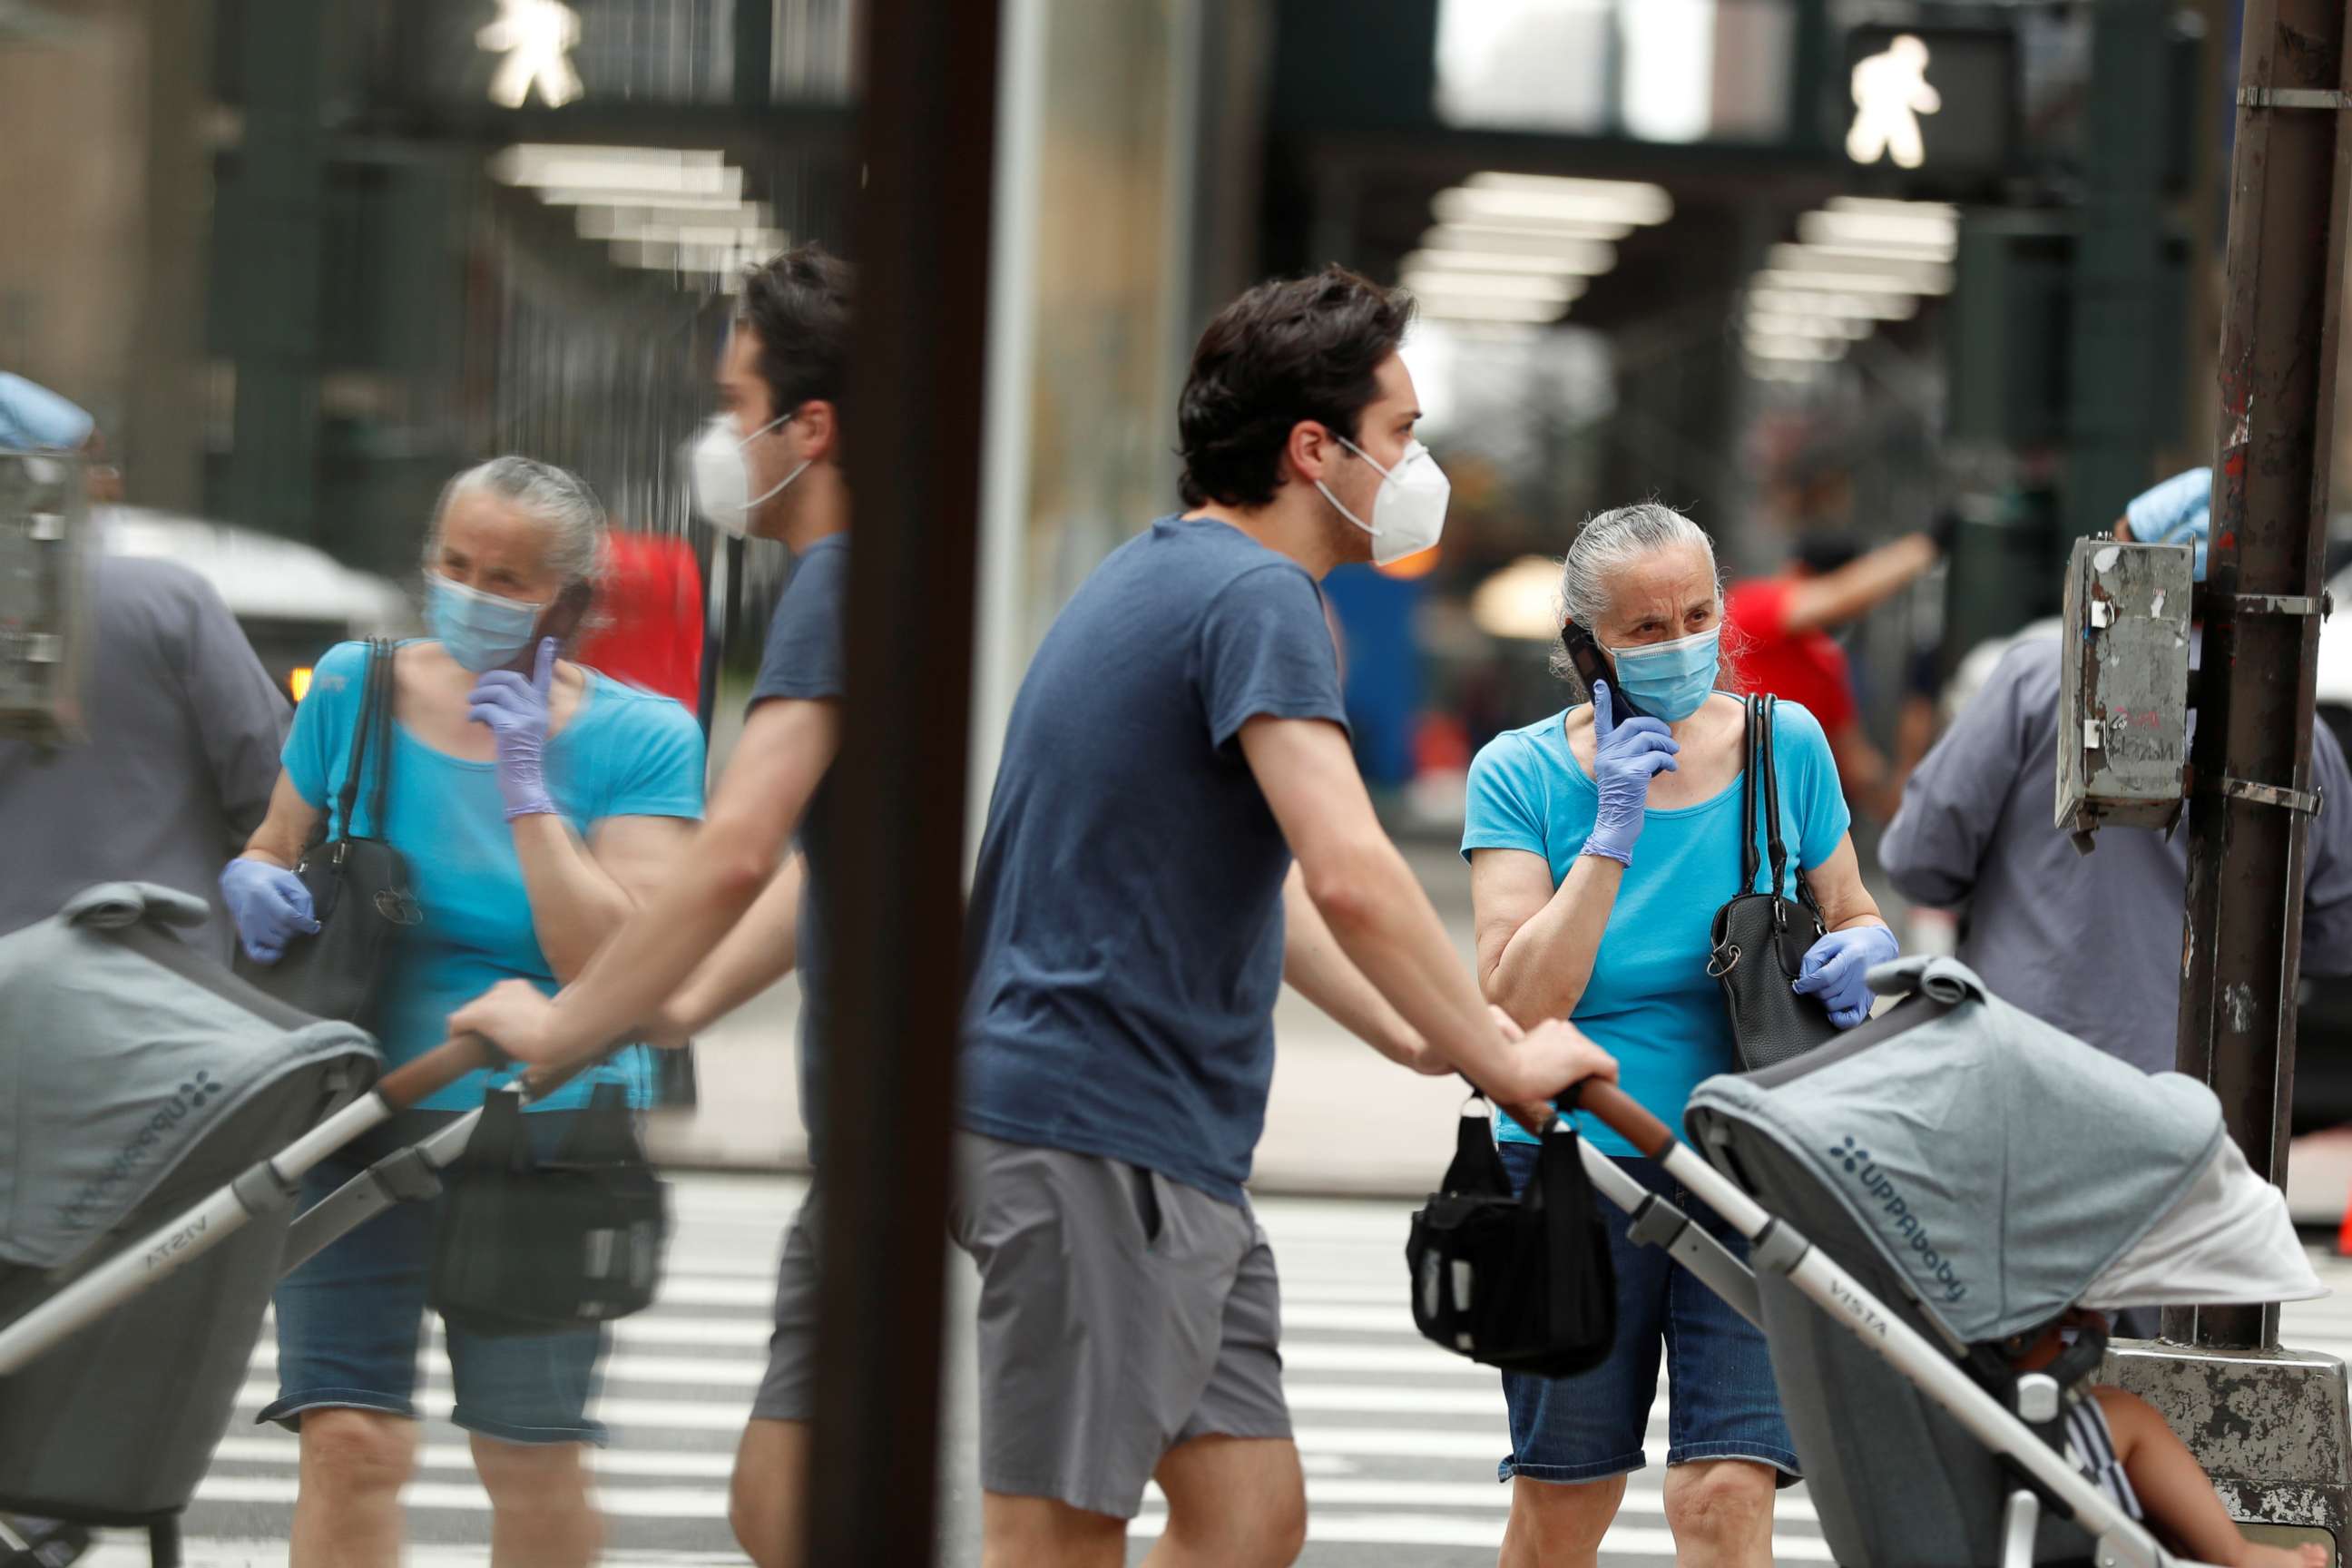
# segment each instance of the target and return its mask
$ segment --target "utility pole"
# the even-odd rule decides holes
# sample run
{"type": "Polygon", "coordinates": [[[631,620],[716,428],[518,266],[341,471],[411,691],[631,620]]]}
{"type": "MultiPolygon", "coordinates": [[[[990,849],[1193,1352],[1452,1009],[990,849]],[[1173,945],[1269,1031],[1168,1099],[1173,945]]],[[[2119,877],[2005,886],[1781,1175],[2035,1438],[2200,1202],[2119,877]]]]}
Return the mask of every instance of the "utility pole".
{"type": "Polygon", "coordinates": [[[827,1152],[820,1243],[819,1356],[803,1560],[828,1568],[906,1568],[932,1561],[949,1162],[962,983],[962,869],[988,314],[999,18],[996,0],[872,0],[865,10],[860,183],[853,229],[858,294],[846,430],[855,516],[846,637],[850,691],[835,777],[842,891],[829,932],[840,1002],[828,1039],[827,1152]]]}
{"type": "MultiPolygon", "coordinates": [[[[2227,289],[2219,373],[2221,398],[2202,652],[2194,693],[2198,727],[2191,750],[2188,901],[2178,1065],[2220,1094],[2230,1131],[2262,1176],[2284,1184],[2291,1101],[2305,839],[2317,802],[2310,794],[2314,681],[2329,473],[2347,198],[2346,0],[2248,0],[2245,16],[2228,226],[2227,289]]],[[[2167,1336],[2217,1349],[2272,1348],[2277,1344],[2276,1307],[2182,1310],[2167,1317],[2167,1336]]]]}
{"type": "MultiPolygon", "coordinates": [[[[2316,799],[2310,794],[2314,681],[2348,180],[2346,59],[2347,0],[2246,0],[2231,178],[2225,303],[2219,369],[2220,411],[2200,667],[2191,688],[2197,720],[2189,763],[2189,848],[2178,1067],[2216,1090],[2229,1131],[2260,1174],[2284,1183],[2292,1087],[2305,846],[2316,799]]],[[[2352,1417],[2342,1360],[2279,1347],[2276,1305],[2166,1309],[2161,1340],[2112,1345],[2105,1377],[2154,1403],[2205,1468],[2234,1520],[2272,1527],[2269,1543],[2340,1543],[2352,1530],[2352,1417]]]]}

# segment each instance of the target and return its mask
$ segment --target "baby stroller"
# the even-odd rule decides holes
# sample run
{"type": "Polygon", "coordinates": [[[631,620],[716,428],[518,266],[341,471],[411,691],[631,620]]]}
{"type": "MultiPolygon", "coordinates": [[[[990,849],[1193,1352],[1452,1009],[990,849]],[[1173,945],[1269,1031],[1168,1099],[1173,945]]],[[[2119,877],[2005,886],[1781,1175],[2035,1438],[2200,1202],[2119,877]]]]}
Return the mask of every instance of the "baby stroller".
{"type": "Polygon", "coordinates": [[[203,901],[152,884],[113,883],[85,889],[56,918],[0,939],[0,1510],[84,1523],[146,1528],[158,1568],[177,1562],[177,1517],[189,1501],[226,1427],[285,1253],[299,1181],[322,1157],[492,1057],[481,1041],[457,1041],[383,1078],[373,1040],[352,1025],[310,1018],[262,994],[172,934],[206,919],[203,901]]]}
{"type": "Polygon", "coordinates": [[[1588,1086],[1580,1102],[1714,1208],[1752,1244],[1748,1268],[1589,1151],[1585,1163],[1605,1194],[1635,1215],[1635,1238],[1664,1245],[1766,1331],[1784,1407],[1823,1531],[1838,1562],[1880,1568],[2024,1568],[2051,1563],[2153,1568],[2179,1562],[2068,1462],[2060,1436],[2068,1386],[2096,1373],[2104,1342],[2087,1335],[2046,1373],[2014,1372],[2001,1342],[2051,1325],[2069,1309],[2291,1300],[2325,1294],[2295,1239],[2282,1194],[2254,1175],[2226,1132],[2212,1092],[2181,1075],[2147,1076],[1999,1001],[1966,966],[1942,959],[1903,961],[1873,973],[1874,988],[1906,999],[1865,1025],[1774,1069],[1708,1079],[1693,1093],[1685,1121],[1703,1157],[1612,1086],[1588,1086]]]}

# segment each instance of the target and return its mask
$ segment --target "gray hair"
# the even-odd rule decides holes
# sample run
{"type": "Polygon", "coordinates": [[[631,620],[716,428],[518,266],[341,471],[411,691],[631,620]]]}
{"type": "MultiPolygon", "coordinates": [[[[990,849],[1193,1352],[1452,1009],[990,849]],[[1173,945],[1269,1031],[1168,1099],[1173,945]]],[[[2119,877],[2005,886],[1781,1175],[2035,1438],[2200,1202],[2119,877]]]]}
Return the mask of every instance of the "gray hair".
{"type": "MultiPolygon", "coordinates": [[[[1697,547],[1706,556],[1720,597],[1722,582],[1710,539],[1692,520],[1663,503],[1650,500],[1601,512],[1583,521],[1564,557],[1558,608],[1559,617],[1594,630],[1611,607],[1614,580],[1625,569],[1661,550],[1687,545],[1697,547]]],[[[1554,647],[1550,661],[1551,670],[1579,692],[1589,697],[1562,645],[1554,647]]]]}
{"type": "Polygon", "coordinates": [[[430,570],[448,510],[459,494],[477,491],[513,503],[540,520],[547,527],[546,564],[557,573],[563,587],[595,576],[605,521],[603,506],[587,482],[567,469],[517,455],[497,457],[461,472],[446,482],[436,502],[424,548],[424,562],[430,570]]]}

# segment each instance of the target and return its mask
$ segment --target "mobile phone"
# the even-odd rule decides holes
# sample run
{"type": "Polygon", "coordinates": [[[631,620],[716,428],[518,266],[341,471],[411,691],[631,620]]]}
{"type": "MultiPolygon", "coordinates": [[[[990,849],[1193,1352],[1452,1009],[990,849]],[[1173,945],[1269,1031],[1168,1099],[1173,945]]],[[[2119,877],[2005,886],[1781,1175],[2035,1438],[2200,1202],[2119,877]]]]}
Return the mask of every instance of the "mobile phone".
{"type": "Polygon", "coordinates": [[[1607,681],[1611,693],[1613,723],[1631,718],[1649,716],[1622,689],[1613,668],[1589,630],[1572,620],[1562,625],[1562,642],[1573,668],[1590,691],[1597,681],[1607,681]]]}
{"type": "Polygon", "coordinates": [[[527,645],[504,667],[529,679],[535,674],[539,646],[547,637],[555,637],[560,653],[572,639],[586,618],[595,595],[592,584],[583,581],[569,585],[547,606],[527,645]]]}

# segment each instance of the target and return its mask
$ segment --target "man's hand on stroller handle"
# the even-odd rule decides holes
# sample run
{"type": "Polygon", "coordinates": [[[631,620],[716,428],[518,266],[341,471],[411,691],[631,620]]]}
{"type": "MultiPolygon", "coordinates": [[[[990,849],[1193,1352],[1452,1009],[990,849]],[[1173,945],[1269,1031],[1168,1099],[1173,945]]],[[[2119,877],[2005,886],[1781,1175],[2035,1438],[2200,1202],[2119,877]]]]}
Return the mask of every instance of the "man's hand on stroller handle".
{"type": "Polygon", "coordinates": [[[501,982],[450,1016],[446,1028],[453,1038],[476,1037],[486,1042],[495,1054],[526,1065],[525,1089],[531,1098],[541,1098],[628,1040],[617,1040],[583,1047],[565,1034],[561,1005],[528,981],[511,979],[501,982]]]}
{"type": "Polygon", "coordinates": [[[1548,1019],[1526,1032],[1502,1008],[1489,1005],[1489,1012],[1504,1039],[1517,1047],[1513,1063],[1515,1084],[1492,1086],[1491,1091],[1505,1112],[1531,1133],[1540,1134],[1555,1117],[1550,1100],[1572,1087],[1614,1083],[1618,1063],[1566,1020],[1548,1019]]]}

